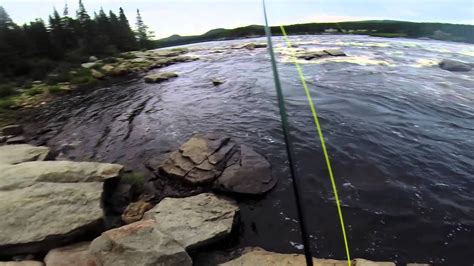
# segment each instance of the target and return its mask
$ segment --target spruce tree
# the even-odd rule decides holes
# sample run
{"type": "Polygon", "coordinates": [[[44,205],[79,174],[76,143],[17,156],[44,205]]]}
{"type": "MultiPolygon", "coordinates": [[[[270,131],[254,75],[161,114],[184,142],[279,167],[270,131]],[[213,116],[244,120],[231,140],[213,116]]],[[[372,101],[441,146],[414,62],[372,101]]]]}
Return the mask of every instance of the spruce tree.
{"type": "Polygon", "coordinates": [[[152,35],[153,33],[149,31],[149,29],[147,25],[145,25],[141,16],[139,9],[137,9],[136,26],[136,37],[140,48],[149,48],[150,46],[150,40],[153,36],[152,35]]]}
{"type": "Polygon", "coordinates": [[[119,36],[118,48],[122,51],[128,51],[133,50],[137,48],[137,44],[136,42],[134,33],[130,26],[129,22],[126,16],[125,15],[124,10],[120,7],[119,11],[118,28],[118,38],[119,36]]]}

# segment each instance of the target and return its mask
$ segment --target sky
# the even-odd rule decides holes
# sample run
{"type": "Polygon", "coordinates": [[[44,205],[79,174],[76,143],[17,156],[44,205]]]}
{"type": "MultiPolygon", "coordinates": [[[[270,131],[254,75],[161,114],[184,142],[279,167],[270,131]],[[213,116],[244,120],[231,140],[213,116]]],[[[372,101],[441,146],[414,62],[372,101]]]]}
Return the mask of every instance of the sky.
{"type": "MultiPolygon", "coordinates": [[[[270,25],[319,22],[351,21],[373,19],[383,19],[402,20],[420,22],[442,22],[468,24],[474,24],[474,0],[267,0],[267,11],[270,25]]],[[[107,11],[112,9],[118,13],[119,6],[123,8],[132,26],[134,26],[137,8],[139,9],[146,24],[154,31],[157,38],[163,38],[174,34],[185,35],[195,35],[202,34],[214,28],[232,28],[255,24],[263,25],[263,17],[261,0],[82,0],[90,15],[102,7],[107,11]]],[[[68,3],[70,15],[74,15],[78,5],[78,0],[0,0],[0,6],[3,6],[17,24],[22,24],[41,17],[47,21],[48,15],[52,13],[54,7],[62,12],[65,3],[68,3]]]]}

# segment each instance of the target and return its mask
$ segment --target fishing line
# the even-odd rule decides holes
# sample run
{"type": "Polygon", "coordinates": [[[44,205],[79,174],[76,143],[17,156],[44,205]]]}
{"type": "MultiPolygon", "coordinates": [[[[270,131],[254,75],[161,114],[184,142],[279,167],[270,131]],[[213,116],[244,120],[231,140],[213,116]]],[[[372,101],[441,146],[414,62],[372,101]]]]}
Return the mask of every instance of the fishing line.
{"type": "MultiPolygon", "coordinates": [[[[349,249],[343,216],[340,202],[333,173],[324,138],[314,103],[305,79],[301,68],[294,53],[292,53],[291,56],[296,67],[308,101],[316,128],[319,136],[323,152],[331,183],[335,199],[342,232],[344,244],[345,247],[348,266],[351,266],[351,262],[349,249]]],[[[284,39],[288,47],[291,51],[292,45],[283,26],[280,26],[282,33],[284,39]]]]}
{"type": "Polygon", "coordinates": [[[265,0],[262,0],[265,20],[265,28],[268,44],[268,50],[271,58],[272,68],[274,76],[276,91],[277,91],[278,103],[281,119],[284,138],[289,165],[289,166],[297,208],[298,217],[305,255],[306,263],[309,266],[313,266],[312,255],[306,228],[305,217],[302,205],[302,201],[299,188],[298,178],[296,178],[296,173],[293,165],[294,159],[293,161],[294,156],[292,146],[289,137],[289,130],[286,110],[277,67],[271,38],[271,31],[268,25],[267,15],[266,11],[265,0]]]}

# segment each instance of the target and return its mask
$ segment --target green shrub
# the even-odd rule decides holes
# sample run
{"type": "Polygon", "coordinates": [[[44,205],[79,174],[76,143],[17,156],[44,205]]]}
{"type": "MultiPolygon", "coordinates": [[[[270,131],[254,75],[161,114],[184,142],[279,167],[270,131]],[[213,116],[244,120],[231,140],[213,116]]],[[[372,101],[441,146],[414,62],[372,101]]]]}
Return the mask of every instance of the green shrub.
{"type": "Polygon", "coordinates": [[[134,54],[130,53],[124,53],[119,56],[120,57],[126,59],[133,59],[137,58],[134,54]]]}
{"type": "Polygon", "coordinates": [[[26,91],[26,94],[30,96],[39,95],[37,94],[42,94],[44,91],[42,87],[34,87],[26,91]]]}
{"type": "Polygon", "coordinates": [[[1,84],[0,87],[0,97],[4,97],[12,95],[16,92],[14,87],[13,84],[9,83],[5,84],[1,84]]]}
{"type": "Polygon", "coordinates": [[[102,62],[107,64],[111,64],[116,63],[118,62],[117,58],[113,57],[108,57],[103,59],[102,58],[102,62]]]}
{"type": "Polygon", "coordinates": [[[145,180],[145,177],[143,173],[137,172],[128,172],[130,173],[125,173],[121,176],[121,180],[127,184],[138,185],[144,184],[145,180]]]}
{"type": "Polygon", "coordinates": [[[59,85],[52,85],[54,86],[49,86],[48,88],[48,92],[52,94],[55,94],[63,92],[63,91],[59,85]]]}
{"type": "Polygon", "coordinates": [[[11,98],[2,98],[4,99],[0,99],[0,109],[9,109],[10,107],[15,105],[15,103],[13,99],[11,98]]]}

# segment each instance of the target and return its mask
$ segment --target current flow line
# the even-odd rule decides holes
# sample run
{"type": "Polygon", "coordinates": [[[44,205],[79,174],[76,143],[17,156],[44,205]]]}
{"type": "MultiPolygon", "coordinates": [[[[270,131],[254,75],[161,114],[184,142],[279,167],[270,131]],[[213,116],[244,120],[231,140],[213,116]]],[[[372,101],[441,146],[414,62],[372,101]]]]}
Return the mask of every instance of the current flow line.
{"type": "MultiPolygon", "coordinates": [[[[333,191],[336,202],[342,232],[346,253],[348,266],[351,266],[351,262],[349,249],[343,217],[339,198],[334,177],[331,165],[325,143],[324,138],[314,104],[309,90],[302,70],[297,60],[297,59],[293,52],[291,56],[296,68],[298,73],[308,101],[312,114],[313,118],[320,140],[323,152],[328,170],[333,191]]],[[[284,39],[287,44],[288,48],[292,49],[292,45],[283,26],[280,26],[281,31],[284,39]]]]}
{"type": "Polygon", "coordinates": [[[282,125],[286,149],[289,165],[290,172],[292,179],[293,189],[295,197],[300,228],[304,248],[306,263],[309,266],[313,266],[312,256],[305,224],[305,217],[303,212],[302,201],[299,191],[299,185],[293,165],[293,160],[294,156],[292,150],[291,143],[289,137],[289,129],[288,125],[286,112],[283,95],[280,82],[274,54],[273,51],[273,47],[271,39],[271,31],[268,25],[265,3],[265,0],[262,0],[265,20],[265,30],[267,38],[268,44],[268,49],[271,59],[272,66],[277,94],[278,98],[278,102],[282,125]]]}

